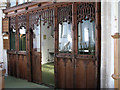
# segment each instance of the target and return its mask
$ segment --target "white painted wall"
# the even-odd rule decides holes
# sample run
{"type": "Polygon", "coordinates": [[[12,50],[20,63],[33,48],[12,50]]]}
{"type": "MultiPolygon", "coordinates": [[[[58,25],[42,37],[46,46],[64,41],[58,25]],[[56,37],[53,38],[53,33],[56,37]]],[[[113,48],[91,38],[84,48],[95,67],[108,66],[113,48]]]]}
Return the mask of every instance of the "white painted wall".
{"type": "Polygon", "coordinates": [[[47,28],[47,23],[45,25],[43,25],[43,22],[41,22],[41,43],[42,45],[41,45],[41,50],[42,50],[42,64],[47,63],[47,62],[53,62],[54,61],[54,57],[48,53],[48,48],[51,52],[54,52],[54,38],[51,36],[51,29],[52,29],[52,27],[49,28],[47,28]],[[44,39],[44,35],[46,35],[46,39],[44,39]],[[47,60],[50,59],[50,61],[47,60]],[[49,55],[49,56],[48,56],[49,55]],[[48,57],[49,57],[49,58],[48,57]]]}
{"type": "Polygon", "coordinates": [[[102,25],[101,30],[101,88],[114,88],[114,81],[112,77],[111,76],[114,72],[114,41],[112,37],[110,36],[113,35],[114,35],[114,33],[118,32],[118,6],[117,4],[119,3],[115,2],[105,2],[106,1],[104,0],[101,1],[105,1],[103,2],[101,4],[101,27],[102,25]]]}
{"type": "Polygon", "coordinates": [[[0,0],[0,61],[3,62],[4,62],[4,67],[6,70],[6,76],[8,72],[7,67],[7,52],[6,54],[7,51],[3,49],[3,42],[2,44],[3,40],[2,29],[2,18],[4,18],[4,15],[2,10],[6,8],[4,7],[7,5],[3,4],[7,1],[6,0],[2,0],[1,2],[0,0]]]}

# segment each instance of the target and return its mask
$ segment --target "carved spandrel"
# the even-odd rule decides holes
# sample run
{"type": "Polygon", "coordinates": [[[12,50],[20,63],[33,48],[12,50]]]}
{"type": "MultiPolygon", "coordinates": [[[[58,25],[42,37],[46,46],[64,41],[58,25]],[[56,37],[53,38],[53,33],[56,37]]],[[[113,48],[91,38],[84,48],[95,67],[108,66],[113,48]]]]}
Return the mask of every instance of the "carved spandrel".
{"type": "Polygon", "coordinates": [[[54,23],[54,9],[46,9],[48,10],[43,10],[38,12],[32,13],[30,14],[29,19],[29,27],[33,30],[35,27],[35,25],[39,25],[41,23],[39,22],[40,20],[43,21],[43,25],[46,25],[44,24],[48,23],[48,29],[51,25],[52,27],[54,23]]]}
{"type": "Polygon", "coordinates": [[[16,17],[10,17],[10,28],[16,30],[16,17]]]}
{"type": "Polygon", "coordinates": [[[95,21],[95,4],[96,3],[92,2],[87,3],[89,2],[83,2],[77,5],[77,22],[81,22],[82,24],[82,20],[86,20],[90,19],[91,21],[95,21]]]}
{"type": "Polygon", "coordinates": [[[18,29],[21,29],[23,26],[26,30],[27,19],[27,16],[25,15],[21,15],[19,16],[18,17],[18,29]]]}
{"type": "Polygon", "coordinates": [[[72,23],[72,6],[70,4],[69,6],[59,7],[58,10],[58,23],[66,22],[69,21],[67,22],[72,23]]]}

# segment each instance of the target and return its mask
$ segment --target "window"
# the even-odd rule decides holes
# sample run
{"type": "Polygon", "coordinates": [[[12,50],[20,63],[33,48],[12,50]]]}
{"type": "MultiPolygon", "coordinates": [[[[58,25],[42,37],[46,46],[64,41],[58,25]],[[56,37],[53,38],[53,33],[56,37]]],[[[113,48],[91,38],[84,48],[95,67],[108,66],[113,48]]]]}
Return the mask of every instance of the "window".
{"type": "Polygon", "coordinates": [[[26,31],[24,27],[23,26],[21,30],[20,28],[19,35],[19,50],[22,51],[26,51],[26,31]]]}
{"type": "Polygon", "coordinates": [[[59,24],[59,51],[62,52],[71,52],[72,50],[72,34],[71,29],[72,31],[72,25],[71,24],[67,22],[63,22],[62,24],[59,24]]]}
{"type": "Polygon", "coordinates": [[[78,53],[82,54],[86,54],[93,55],[95,54],[95,22],[94,21],[90,22],[90,20],[83,20],[83,23],[80,23],[79,21],[78,28],[78,53]]]}
{"type": "Polygon", "coordinates": [[[37,26],[36,27],[33,31],[33,47],[34,51],[40,52],[40,26],[41,25],[37,26]]]}
{"type": "Polygon", "coordinates": [[[28,1],[29,0],[18,0],[18,4],[22,4],[28,1]]]}
{"type": "Polygon", "coordinates": [[[10,0],[10,7],[16,6],[16,0],[10,0]]]}
{"type": "Polygon", "coordinates": [[[10,3],[10,7],[16,6],[17,5],[22,4],[26,2],[30,2],[34,0],[8,0],[8,3],[10,3]]]}
{"type": "Polygon", "coordinates": [[[15,50],[15,36],[16,30],[12,29],[10,31],[10,50],[15,50]]]}

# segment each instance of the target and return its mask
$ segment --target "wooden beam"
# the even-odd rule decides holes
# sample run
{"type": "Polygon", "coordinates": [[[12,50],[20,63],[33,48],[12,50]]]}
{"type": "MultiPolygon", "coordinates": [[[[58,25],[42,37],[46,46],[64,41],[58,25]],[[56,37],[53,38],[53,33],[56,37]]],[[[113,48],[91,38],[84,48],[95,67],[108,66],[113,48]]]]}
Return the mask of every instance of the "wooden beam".
{"type": "Polygon", "coordinates": [[[26,45],[27,59],[27,69],[28,81],[32,81],[32,71],[31,66],[32,58],[31,60],[32,57],[30,51],[31,53],[30,48],[30,36],[29,23],[29,13],[27,13],[27,24],[26,28],[27,26],[26,30],[27,28],[26,39],[26,45]]]}
{"type": "Polygon", "coordinates": [[[58,39],[59,35],[58,37],[59,33],[58,28],[58,21],[57,17],[58,13],[58,8],[56,6],[55,10],[54,15],[55,13],[55,20],[54,24],[55,36],[54,35],[55,39],[55,56],[54,60],[55,58],[54,63],[55,61],[54,66],[55,80],[54,79],[55,82],[55,89],[58,85],[57,76],[57,59],[56,55],[58,52],[58,47],[59,43],[58,39]]]}
{"type": "Polygon", "coordinates": [[[97,72],[98,73],[96,73],[98,77],[96,78],[98,78],[97,82],[96,82],[98,86],[96,87],[99,88],[100,88],[100,70],[101,56],[101,2],[96,2],[95,13],[96,14],[95,17],[96,17],[95,20],[95,44],[96,42],[95,46],[96,44],[95,50],[95,54],[97,61],[98,59],[97,66],[98,64],[97,72]]]}
{"type": "MultiPolygon", "coordinates": [[[[77,33],[78,35],[77,30],[77,5],[78,4],[74,3],[72,5],[72,53],[73,55],[77,54],[78,48],[78,38],[76,37],[78,37],[77,33]]],[[[72,61],[74,63],[72,63],[74,67],[74,69],[73,73],[74,71],[73,76],[73,88],[77,87],[76,86],[76,82],[75,80],[76,74],[75,76],[76,70],[76,66],[75,65],[76,61],[75,56],[73,56],[72,61]]]]}

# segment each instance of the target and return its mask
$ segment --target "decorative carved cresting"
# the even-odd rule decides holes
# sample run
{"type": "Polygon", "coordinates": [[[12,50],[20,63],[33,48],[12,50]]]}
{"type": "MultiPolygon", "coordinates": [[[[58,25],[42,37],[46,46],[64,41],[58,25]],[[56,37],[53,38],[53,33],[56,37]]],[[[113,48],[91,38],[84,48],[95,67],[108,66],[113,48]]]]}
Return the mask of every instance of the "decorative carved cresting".
{"type": "Polygon", "coordinates": [[[18,29],[21,29],[23,26],[26,30],[27,19],[27,15],[22,15],[18,16],[18,29]]]}
{"type": "Polygon", "coordinates": [[[12,29],[16,30],[16,17],[10,17],[10,29],[12,29]]]}
{"type": "Polygon", "coordinates": [[[42,15],[37,12],[34,13],[31,13],[29,16],[29,28],[33,30],[34,30],[34,25],[38,25],[37,26],[39,25],[38,21],[39,23],[40,16],[38,15],[42,15]]]}
{"type": "Polygon", "coordinates": [[[49,26],[53,26],[54,22],[54,10],[52,9],[49,9],[42,11],[41,20],[45,23],[43,24],[44,26],[46,22],[47,24],[48,22],[48,29],[49,27],[49,26]]]}
{"type": "Polygon", "coordinates": [[[48,10],[43,10],[38,12],[32,13],[30,14],[29,19],[29,27],[32,29],[36,28],[33,26],[37,25],[37,26],[41,23],[39,22],[40,20],[43,21],[43,25],[46,25],[44,24],[48,23],[48,29],[49,27],[54,25],[54,9],[46,9],[48,10]]]}
{"type": "Polygon", "coordinates": [[[83,23],[82,20],[89,20],[89,18],[91,22],[94,21],[95,21],[95,2],[88,2],[90,3],[86,2],[81,2],[81,3],[77,5],[77,22],[79,22],[83,23]]]}
{"type": "Polygon", "coordinates": [[[72,5],[68,5],[70,6],[59,7],[58,10],[58,23],[66,22],[69,21],[67,22],[72,23],[72,5]]]}

